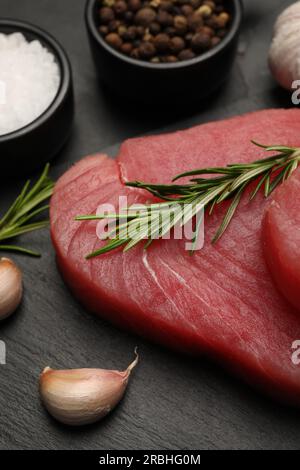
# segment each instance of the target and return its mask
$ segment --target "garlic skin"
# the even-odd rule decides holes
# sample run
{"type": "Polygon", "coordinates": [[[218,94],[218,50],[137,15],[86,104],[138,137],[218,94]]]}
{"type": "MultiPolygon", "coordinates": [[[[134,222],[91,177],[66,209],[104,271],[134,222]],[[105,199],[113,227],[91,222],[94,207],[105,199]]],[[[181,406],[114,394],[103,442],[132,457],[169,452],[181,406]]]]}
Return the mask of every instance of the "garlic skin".
{"type": "Polygon", "coordinates": [[[0,320],[3,320],[10,316],[16,310],[20,303],[22,299],[23,290],[22,281],[22,274],[20,270],[15,263],[11,260],[7,258],[1,258],[0,261],[0,320]]]}
{"type": "Polygon", "coordinates": [[[293,81],[300,79],[300,1],[297,1],[282,12],[279,16],[274,26],[273,37],[269,53],[269,66],[274,77],[281,86],[287,90],[291,90],[293,81]]]}
{"type": "Polygon", "coordinates": [[[40,385],[39,389],[41,399],[48,412],[61,423],[73,426],[79,426],[93,423],[105,417],[119,402],[122,398],[126,390],[131,372],[138,362],[138,356],[136,353],[136,357],[126,370],[122,372],[113,370],[99,369],[84,369],[54,370],[48,367],[45,368],[40,377],[40,385]]]}

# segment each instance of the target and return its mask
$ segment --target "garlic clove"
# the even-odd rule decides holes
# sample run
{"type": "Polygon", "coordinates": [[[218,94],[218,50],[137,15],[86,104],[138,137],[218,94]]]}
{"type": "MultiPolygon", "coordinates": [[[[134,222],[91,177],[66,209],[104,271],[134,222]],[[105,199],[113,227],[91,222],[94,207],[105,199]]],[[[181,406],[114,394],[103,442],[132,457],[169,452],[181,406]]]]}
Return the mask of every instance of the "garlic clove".
{"type": "Polygon", "coordinates": [[[119,402],[125,393],[131,372],[138,362],[138,356],[136,352],[136,358],[125,371],[120,371],[101,369],[84,369],[54,370],[48,367],[45,368],[40,377],[40,385],[39,389],[42,402],[50,414],[59,421],[65,424],[76,426],[94,423],[107,415],[119,402]]]}
{"type": "Polygon", "coordinates": [[[299,69],[300,55],[299,51],[300,35],[300,0],[284,10],[278,17],[274,27],[272,42],[270,47],[269,56],[269,63],[270,69],[274,77],[281,86],[287,90],[291,90],[293,82],[299,79],[299,69]]]}
{"type": "Polygon", "coordinates": [[[15,263],[11,260],[7,258],[1,258],[0,261],[0,321],[8,317],[16,310],[20,303],[22,298],[23,289],[22,282],[22,274],[20,270],[15,263]]]}

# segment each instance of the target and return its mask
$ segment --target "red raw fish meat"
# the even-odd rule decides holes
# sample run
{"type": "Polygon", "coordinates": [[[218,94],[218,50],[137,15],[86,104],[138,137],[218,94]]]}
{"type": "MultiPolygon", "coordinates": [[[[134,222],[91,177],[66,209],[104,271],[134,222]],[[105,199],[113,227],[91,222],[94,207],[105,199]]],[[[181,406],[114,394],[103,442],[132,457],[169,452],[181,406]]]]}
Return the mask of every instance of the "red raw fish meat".
{"type": "Polygon", "coordinates": [[[271,273],[278,288],[299,311],[300,307],[300,202],[300,172],[297,171],[277,189],[271,203],[265,213],[262,226],[263,241],[264,253],[271,273]]]}
{"type": "Polygon", "coordinates": [[[243,377],[248,382],[289,403],[300,404],[300,367],[292,362],[292,343],[300,337],[300,317],[298,312],[283,298],[274,285],[264,260],[261,238],[261,222],[267,202],[260,194],[251,203],[245,195],[232,222],[221,240],[214,246],[210,241],[220,221],[224,208],[205,218],[205,247],[191,257],[185,249],[185,240],[156,240],[146,252],[141,245],[125,253],[120,250],[89,260],[84,259],[86,255],[103,244],[96,236],[96,221],[83,222],[73,221],[76,215],[95,213],[99,205],[104,203],[117,204],[119,195],[128,196],[130,203],[150,200],[148,193],[124,186],[127,180],[143,180],[149,182],[170,182],[173,176],[181,172],[201,167],[220,166],[235,162],[248,162],[266,156],[264,151],[250,143],[251,138],[263,144],[300,145],[300,109],[287,110],[266,110],[207,124],[170,134],[127,140],[122,146],[116,161],[104,155],[95,155],[84,159],[71,168],[58,182],[51,203],[51,232],[59,266],[65,280],[74,294],[87,308],[114,323],[171,347],[193,354],[203,353],[209,355],[243,377]]]}

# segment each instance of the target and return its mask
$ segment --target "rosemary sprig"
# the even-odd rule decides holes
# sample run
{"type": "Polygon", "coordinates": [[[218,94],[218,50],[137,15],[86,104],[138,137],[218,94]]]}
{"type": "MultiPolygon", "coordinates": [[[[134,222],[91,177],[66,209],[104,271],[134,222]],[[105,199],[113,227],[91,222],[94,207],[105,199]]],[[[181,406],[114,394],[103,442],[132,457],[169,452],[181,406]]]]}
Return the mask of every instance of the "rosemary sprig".
{"type": "Polygon", "coordinates": [[[38,252],[15,245],[7,244],[7,241],[20,235],[44,228],[49,224],[49,220],[33,221],[36,217],[49,208],[49,205],[41,204],[50,197],[53,191],[54,183],[48,176],[49,170],[49,164],[47,164],[44,169],[40,177],[33,186],[28,179],[19,195],[4,215],[0,220],[0,251],[9,251],[18,252],[33,256],[41,256],[38,252]]]}
{"type": "MultiPolygon", "coordinates": [[[[249,163],[230,164],[225,167],[215,167],[193,170],[178,175],[173,179],[173,183],[183,177],[192,177],[189,183],[181,185],[175,184],[164,185],[143,183],[138,181],[126,183],[128,186],[146,190],[164,202],[144,206],[122,209],[119,213],[113,214],[88,215],[76,217],[76,221],[110,219],[117,221],[115,227],[106,235],[107,242],[103,247],[87,255],[88,259],[113,250],[125,244],[124,251],[128,250],[143,240],[147,240],[145,247],[149,246],[154,239],[160,238],[171,230],[179,221],[182,225],[182,211],[187,204],[189,204],[188,214],[184,216],[184,223],[188,222],[203,208],[211,214],[215,207],[224,201],[230,199],[231,203],[212,241],[214,244],[224,234],[234,215],[245,189],[252,183],[257,182],[249,197],[251,201],[262,189],[266,198],[273,192],[275,188],[292,174],[298,166],[300,158],[300,148],[283,146],[265,146],[252,141],[252,143],[262,148],[267,152],[276,152],[272,156],[249,163]]],[[[199,227],[197,227],[193,245],[196,245],[199,234],[199,227]]]]}

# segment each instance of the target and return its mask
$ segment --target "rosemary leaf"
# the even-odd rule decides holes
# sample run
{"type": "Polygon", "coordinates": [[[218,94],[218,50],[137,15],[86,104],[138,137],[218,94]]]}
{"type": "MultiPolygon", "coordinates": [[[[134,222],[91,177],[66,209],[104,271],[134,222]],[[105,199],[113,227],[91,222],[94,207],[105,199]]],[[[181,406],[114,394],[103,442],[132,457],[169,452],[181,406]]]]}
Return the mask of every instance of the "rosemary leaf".
{"type": "Polygon", "coordinates": [[[268,197],[269,193],[270,185],[270,180],[271,174],[269,171],[266,175],[266,177],[264,187],[264,196],[267,197],[268,197]]]}
{"type": "Polygon", "coordinates": [[[224,217],[222,222],[213,238],[212,243],[214,243],[218,241],[221,237],[227,228],[234,215],[235,212],[240,202],[242,194],[245,188],[247,183],[245,182],[240,188],[234,197],[224,217]]]}
{"type": "Polygon", "coordinates": [[[255,197],[259,191],[261,187],[262,187],[269,175],[269,172],[262,176],[262,177],[259,181],[254,190],[251,194],[250,197],[250,201],[255,198],[255,197]]]}
{"type": "Polygon", "coordinates": [[[32,250],[24,248],[18,246],[10,245],[0,245],[0,251],[7,251],[20,252],[20,253],[35,257],[40,257],[41,255],[41,254],[32,250]]]}

